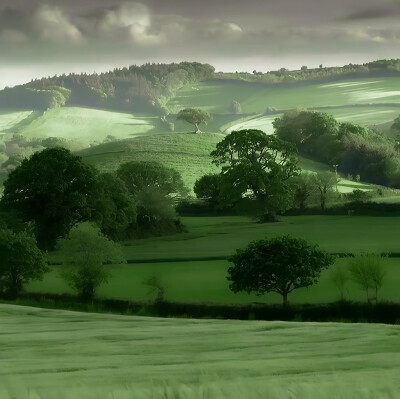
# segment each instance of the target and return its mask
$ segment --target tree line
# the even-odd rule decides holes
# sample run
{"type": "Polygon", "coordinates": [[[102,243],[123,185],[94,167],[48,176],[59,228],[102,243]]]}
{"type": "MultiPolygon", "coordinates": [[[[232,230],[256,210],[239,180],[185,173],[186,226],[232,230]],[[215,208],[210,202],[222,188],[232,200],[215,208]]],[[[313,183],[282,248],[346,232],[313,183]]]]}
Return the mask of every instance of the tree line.
{"type": "Polygon", "coordinates": [[[10,108],[44,110],[64,105],[75,106],[81,106],[141,112],[157,112],[163,115],[169,112],[166,105],[169,99],[175,95],[176,91],[185,85],[203,80],[210,79],[214,73],[214,69],[211,65],[194,62],[182,62],[178,63],[164,64],[148,63],[141,66],[133,65],[128,68],[115,69],[109,72],[98,74],[77,74],[73,73],[33,80],[29,83],[0,91],[0,108],[10,108]]]}

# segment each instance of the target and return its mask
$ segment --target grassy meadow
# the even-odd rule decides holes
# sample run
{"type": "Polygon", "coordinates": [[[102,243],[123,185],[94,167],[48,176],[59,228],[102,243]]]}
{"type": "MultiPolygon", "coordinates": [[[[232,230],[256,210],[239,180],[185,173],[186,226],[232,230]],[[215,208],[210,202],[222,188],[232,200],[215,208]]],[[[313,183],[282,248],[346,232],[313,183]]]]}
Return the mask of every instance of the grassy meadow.
{"type": "Polygon", "coordinates": [[[200,177],[208,173],[217,173],[219,169],[211,163],[210,152],[215,149],[216,144],[222,140],[224,136],[220,133],[205,133],[196,135],[192,133],[163,133],[165,134],[152,135],[100,145],[79,152],[79,155],[83,157],[84,161],[94,166],[103,171],[115,171],[120,164],[131,161],[156,161],[175,169],[181,173],[182,177],[188,188],[192,189],[195,181],[200,177]]]}
{"type": "Polygon", "coordinates": [[[55,398],[70,399],[203,399],[207,398],[246,399],[264,398],[275,399],[396,399],[399,391],[400,355],[400,326],[361,324],[264,322],[256,321],[166,319],[55,311],[0,304],[0,323],[1,371],[0,399],[40,399],[55,398]]]}
{"type": "Polygon", "coordinates": [[[342,107],[355,104],[386,104],[391,110],[400,103],[400,78],[361,78],[363,79],[345,80],[339,82],[323,84],[272,85],[254,84],[237,81],[209,81],[200,83],[195,86],[187,86],[181,89],[176,97],[169,102],[169,106],[179,109],[187,107],[201,107],[213,113],[227,113],[231,101],[235,100],[241,103],[243,113],[264,113],[267,107],[274,107],[280,110],[284,110],[302,107],[306,108],[325,107],[331,106],[342,107]]]}
{"type": "MultiPolygon", "coordinates": [[[[142,282],[153,275],[158,277],[165,288],[165,296],[167,300],[189,302],[244,303],[254,302],[281,303],[281,296],[274,294],[267,294],[262,298],[244,293],[234,294],[230,291],[226,276],[229,263],[223,258],[233,254],[236,249],[246,246],[252,240],[270,238],[280,234],[289,234],[295,237],[301,237],[332,253],[370,251],[382,253],[389,252],[399,252],[400,232],[398,228],[398,218],[346,216],[299,216],[283,218],[279,223],[259,224],[244,217],[198,217],[182,218],[190,232],[165,237],[137,240],[124,245],[123,250],[125,258],[138,263],[110,266],[111,277],[108,283],[100,288],[99,296],[134,300],[138,301],[154,299],[155,295],[142,282]],[[200,260],[205,257],[217,259],[200,260]],[[371,229],[371,222],[375,228],[371,229]]],[[[338,259],[330,269],[324,271],[318,284],[312,287],[297,290],[290,295],[289,300],[298,303],[325,303],[339,300],[339,293],[332,283],[331,278],[336,268],[341,265],[346,266],[346,259],[338,259]]],[[[385,259],[387,275],[381,294],[381,300],[398,302],[400,299],[398,288],[400,284],[400,258],[385,259]]],[[[45,276],[44,280],[30,283],[26,289],[31,292],[47,292],[68,293],[72,292],[60,277],[59,267],[55,266],[52,271],[45,276]]],[[[366,301],[364,292],[353,283],[348,283],[348,300],[366,301]]]]}
{"type": "Polygon", "coordinates": [[[76,107],[62,107],[49,110],[41,117],[35,120],[28,126],[24,129],[23,134],[28,138],[32,138],[57,137],[70,140],[74,139],[85,140],[89,143],[97,141],[101,142],[109,135],[115,136],[118,139],[122,139],[141,135],[160,130],[160,118],[154,115],[134,115],[126,113],[76,107]]]}

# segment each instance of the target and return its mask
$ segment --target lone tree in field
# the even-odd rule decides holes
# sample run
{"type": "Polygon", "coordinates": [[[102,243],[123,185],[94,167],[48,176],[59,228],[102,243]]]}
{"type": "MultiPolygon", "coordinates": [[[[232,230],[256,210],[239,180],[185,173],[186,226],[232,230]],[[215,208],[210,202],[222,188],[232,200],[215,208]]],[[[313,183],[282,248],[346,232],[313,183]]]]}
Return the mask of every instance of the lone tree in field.
{"type": "Polygon", "coordinates": [[[96,173],[94,169],[83,162],[80,157],[73,155],[68,149],[59,148],[50,148],[34,154],[28,159],[24,159],[19,167],[10,173],[4,184],[4,194],[1,200],[1,205],[5,211],[17,211],[25,222],[34,222],[35,233],[39,248],[52,249],[57,239],[66,235],[75,223],[90,219],[92,207],[92,201],[96,191],[96,173]]]}
{"type": "Polygon", "coordinates": [[[249,293],[254,292],[259,296],[269,292],[275,292],[282,295],[284,307],[288,302],[288,294],[298,288],[311,286],[317,282],[322,270],[330,266],[335,259],[326,252],[318,249],[316,245],[309,245],[305,240],[286,236],[279,236],[269,240],[260,240],[251,242],[245,249],[238,249],[234,255],[227,259],[235,265],[228,269],[228,280],[231,281],[230,288],[235,293],[242,291],[249,293]]]}
{"type": "Polygon", "coordinates": [[[25,232],[15,233],[10,230],[0,230],[0,292],[12,298],[16,298],[23,288],[24,284],[32,280],[41,279],[47,270],[44,260],[44,253],[37,248],[35,239],[25,232]]]}
{"type": "Polygon", "coordinates": [[[266,135],[263,131],[250,129],[250,130],[233,131],[222,140],[211,154],[214,164],[222,167],[222,191],[229,191],[222,197],[234,199],[239,199],[249,194],[255,199],[258,210],[259,221],[274,221],[279,213],[289,209],[292,203],[292,189],[288,182],[291,177],[298,175],[299,171],[297,166],[298,160],[296,152],[292,145],[271,135],[266,135]]]}
{"type": "Polygon", "coordinates": [[[199,126],[202,123],[206,123],[211,119],[211,115],[206,111],[199,109],[187,108],[180,111],[177,116],[177,120],[182,120],[191,124],[195,125],[196,130],[195,131],[196,134],[201,133],[199,126]]]}
{"type": "Polygon", "coordinates": [[[97,227],[87,222],[72,228],[67,238],[59,240],[59,248],[65,263],[61,272],[62,276],[73,289],[76,290],[80,298],[85,301],[91,300],[95,295],[97,289],[100,285],[108,280],[110,273],[104,263],[124,263],[125,261],[122,256],[119,246],[103,235],[97,227]]]}

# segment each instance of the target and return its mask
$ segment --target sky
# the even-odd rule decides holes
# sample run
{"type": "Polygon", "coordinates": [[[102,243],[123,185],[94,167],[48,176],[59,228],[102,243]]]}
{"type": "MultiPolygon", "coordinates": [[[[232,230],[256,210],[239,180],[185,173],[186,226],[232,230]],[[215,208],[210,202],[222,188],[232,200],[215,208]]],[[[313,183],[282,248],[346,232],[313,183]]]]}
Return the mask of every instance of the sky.
{"type": "Polygon", "coordinates": [[[72,72],[100,72],[120,67],[149,62],[169,62],[192,61],[206,62],[215,66],[218,71],[266,71],[282,68],[295,69],[304,65],[315,67],[319,65],[330,66],[361,63],[384,58],[400,58],[400,0],[145,0],[139,1],[117,0],[0,0],[0,88],[26,82],[34,78],[72,72]]]}

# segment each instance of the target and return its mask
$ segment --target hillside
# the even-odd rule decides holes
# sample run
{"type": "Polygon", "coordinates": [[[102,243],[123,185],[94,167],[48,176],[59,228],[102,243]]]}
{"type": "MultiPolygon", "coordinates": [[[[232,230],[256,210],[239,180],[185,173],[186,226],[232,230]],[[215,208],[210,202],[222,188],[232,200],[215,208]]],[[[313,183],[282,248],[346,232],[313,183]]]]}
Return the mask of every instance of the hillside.
{"type": "Polygon", "coordinates": [[[190,188],[192,188],[196,179],[205,174],[217,172],[218,168],[211,164],[210,152],[215,149],[215,145],[224,137],[221,133],[204,133],[197,135],[190,133],[170,133],[166,134],[150,135],[111,143],[107,143],[84,150],[78,153],[88,163],[95,166],[102,171],[115,171],[121,163],[123,163],[134,160],[144,161],[148,160],[161,162],[166,166],[174,168],[180,172],[186,185],[190,188]]]}
{"type": "Polygon", "coordinates": [[[5,305],[0,305],[1,330],[0,345],[2,349],[0,399],[48,398],[61,397],[67,399],[116,398],[177,398],[198,399],[202,398],[251,399],[263,397],[274,399],[287,399],[295,397],[299,399],[346,399],[395,398],[400,388],[398,377],[400,370],[399,327],[386,325],[315,323],[300,323],[240,321],[165,319],[81,313],[5,305]],[[29,329],[20,328],[29,324],[29,329]]]}

